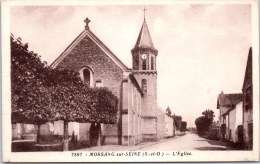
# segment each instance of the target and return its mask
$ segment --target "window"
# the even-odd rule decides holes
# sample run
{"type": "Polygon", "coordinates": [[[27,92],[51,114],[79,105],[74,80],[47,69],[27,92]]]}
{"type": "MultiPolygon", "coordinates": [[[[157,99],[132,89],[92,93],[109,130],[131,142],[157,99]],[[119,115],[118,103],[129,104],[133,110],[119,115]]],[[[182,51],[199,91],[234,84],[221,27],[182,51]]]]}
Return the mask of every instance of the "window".
{"type": "Polygon", "coordinates": [[[97,80],[95,84],[95,88],[96,86],[98,88],[103,87],[102,80],[97,80]]]}
{"type": "Polygon", "coordinates": [[[84,67],[79,71],[81,79],[82,79],[83,83],[89,87],[93,87],[93,81],[92,83],[93,76],[93,72],[91,68],[87,66],[85,67],[84,67]]]}
{"type": "Polygon", "coordinates": [[[147,91],[147,80],[146,79],[142,79],[141,83],[142,89],[143,91],[147,91]]]}
{"type": "Polygon", "coordinates": [[[144,60],[142,60],[142,70],[146,70],[146,59],[144,60]]]}
{"type": "Polygon", "coordinates": [[[151,70],[154,70],[154,57],[151,57],[151,70]]]}
{"type": "Polygon", "coordinates": [[[140,69],[139,68],[139,58],[137,56],[133,56],[133,61],[134,61],[133,65],[133,69],[136,70],[140,69]]]}
{"type": "Polygon", "coordinates": [[[84,69],[83,71],[84,83],[85,84],[89,86],[90,86],[90,71],[88,69],[84,69]]]}

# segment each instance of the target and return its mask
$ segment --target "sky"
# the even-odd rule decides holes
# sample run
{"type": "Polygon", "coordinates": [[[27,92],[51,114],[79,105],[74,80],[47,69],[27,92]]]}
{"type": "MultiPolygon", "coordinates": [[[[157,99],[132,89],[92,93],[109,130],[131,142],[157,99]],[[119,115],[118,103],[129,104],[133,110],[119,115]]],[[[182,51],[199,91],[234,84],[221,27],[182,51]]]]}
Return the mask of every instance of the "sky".
{"type": "MultiPolygon", "coordinates": [[[[225,93],[241,93],[249,47],[252,46],[251,25],[251,6],[246,4],[231,4],[227,5],[213,4],[181,4],[173,5],[146,5],[146,20],[155,48],[158,49],[157,63],[158,79],[158,106],[165,109],[169,106],[174,114],[182,116],[183,120],[188,122],[188,127],[195,126],[195,119],[200,116],[203,111],[207,109],[213,110],[216,116],[214,120],[218,120],[219,112],[216,108],[218,95],[222,91],[225,93]]],[[[11,32],[16,37],[21,37],[24,43],[29,43],[29,49],[39,54],[44,62],[46,60],[49,66],[73,40],[83,31],[85,25],[84,20],[87,16],[91,21],[89,25],[91,31],[130,68],[132,68],[131,50],[134,46],[143,22],[143,5],[110,5],[98,6],[93,5],[89,6],[23,6],[11,8],[11,32]]]]}

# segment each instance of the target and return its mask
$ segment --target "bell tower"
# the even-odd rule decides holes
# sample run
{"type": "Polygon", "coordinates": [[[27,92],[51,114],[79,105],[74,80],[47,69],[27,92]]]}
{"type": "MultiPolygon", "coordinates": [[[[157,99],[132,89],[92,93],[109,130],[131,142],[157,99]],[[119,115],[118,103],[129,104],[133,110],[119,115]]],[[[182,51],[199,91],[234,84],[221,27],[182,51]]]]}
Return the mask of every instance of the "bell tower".
{"type": "Polygon", "coordinates": [[[145,18],[143,23],[135,45],[131,51],[133,60],[132,67],[133,68],[132,73],[135,77],[142,89],[144,94],[143,99],[142,117],[143,119],[143,138],[149,140],[157,138],[157,118],[156,114],[157,106],[157,72],[156,67],[157,65],[156,60],[158,52],[155,48],[151,38],[145,18]]]}

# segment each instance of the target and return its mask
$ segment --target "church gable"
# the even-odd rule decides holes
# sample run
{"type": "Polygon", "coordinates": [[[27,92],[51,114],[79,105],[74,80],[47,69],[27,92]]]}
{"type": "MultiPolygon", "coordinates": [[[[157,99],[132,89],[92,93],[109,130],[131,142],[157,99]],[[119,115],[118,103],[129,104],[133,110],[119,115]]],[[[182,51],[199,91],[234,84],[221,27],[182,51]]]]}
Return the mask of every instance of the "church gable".
{"type": "MultiPolygon", "coordinates": [[[[106,55],[111,60],[119,67],[124,71],[129,69],[111,50],[97,37],[88,29],[86,29],[65,49],[62,53],[51,65],[52,68],[55,68],[61,65],[60,63],[66,58],[67,60],[67,56],[73,54],[73,51],[77,51],[77,47],[81,46],[80,47],[80,49],[88,50],[86,51],[88,52],[95,53],[97,54],[95,55],[101,54],[106,55]],[[96,47],[94,49],[90,49],[90,47],[93,47],[94,43],[96,47]],[[99,53],[95,52],[96,50],[97,48],[99,51],[99,53]],[[86,44],[85,47],[81,45],[85,43],[86,44]],[[88,42],[85,41],[88,40],[88,42]],[[89,49],[86,48],[88,47],[89,49]]],[[[85,52],[83,52],[85,54],[87,53],[85,52]]],[[[78,52],[81,53],[82,53],[82,52],[78,52]]]]}
{"type": "Polygon", "coordinates": [[[121,69],[114,61],[109,58],[95,42],[86,35],[63,59],[57,64],[56,68],[63,68],[78,71],[83,67],[85,66],[89,66],[91,67],[96,65],[100,67],[105,63],[115,68],[116,69],[121,69]]]}
{"type": "Polygon", "coordinates": [[[108,87],[115,95],[120,96],[120,87],[122,80],[123,76],[123,72],[128,69],[100,40],[90,31],[90,30],[86,29],[72,43],[53,63],[51,66],[53,68],[73,70],[80,73],[82,76],[85,67],[91,71],[90,80],[90,86],[101,86],[108,87]]]}

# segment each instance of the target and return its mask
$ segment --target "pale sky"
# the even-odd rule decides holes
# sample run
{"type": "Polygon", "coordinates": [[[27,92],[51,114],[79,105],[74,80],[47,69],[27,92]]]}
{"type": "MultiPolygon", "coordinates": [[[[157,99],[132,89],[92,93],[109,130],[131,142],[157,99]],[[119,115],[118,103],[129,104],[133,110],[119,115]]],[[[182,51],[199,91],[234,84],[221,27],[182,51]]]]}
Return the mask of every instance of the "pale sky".
{"type": "MultiPolygon", "coordinates": [[[[206,109],[211,109],[215,112],[216,120],[219,114],[216,108],[218,95],[222,90],[225,93],[241,93],[245,70],[247,57],[252,38],[251,33],[251,9],[250,5],[196,5],[181,4],[177,5],[147,5],[146,20],[154,45],[158,50],[157,66],[158,76],[158,105],[164,109],[169,105],[173,113],[182,116],[183,120],[187,121],[189,126],[195,126],[194,121],[206,109]]],[[[118,6],[114,5],[106,6],[84,6],[64,7],[53,6],[43,7],[13,7],[11,11],[11,31],[15,37],[21,37],[23,41],[29,43],[29,49],[41,55],[43,61],[47,61],[49,66],[62,52],[84,29],[84,20],[87,16],[91,21],[89,25],[91,31],[105,43],[128,67],[132,68],[131,50],[136,42],[143,20],[143,5],[133,5],[129,6],[123,5],[118,6]]]]}

